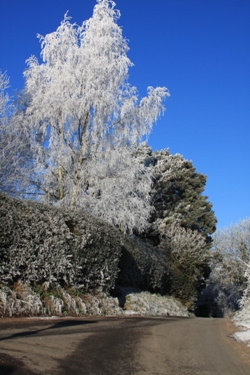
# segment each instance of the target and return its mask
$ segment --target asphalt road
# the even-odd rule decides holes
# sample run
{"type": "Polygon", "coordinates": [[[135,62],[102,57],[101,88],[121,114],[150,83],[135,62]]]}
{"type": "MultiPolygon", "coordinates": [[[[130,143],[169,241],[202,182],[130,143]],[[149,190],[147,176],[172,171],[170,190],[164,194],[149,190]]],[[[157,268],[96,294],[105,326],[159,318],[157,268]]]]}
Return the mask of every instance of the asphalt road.
{"type": "Polygon", "coordinates": [[[133,317],[129,318],[74,318],[52,320],[10,319],[0,320],[0,375],[36,375],[41,374],[52,375],[131,375],[135,374],[144,375],[250,375],[250,351],[245,344],[236,343],[230,336],[234,329],[232,324],[224,319],[194,318],[150,318],[133,317]]]}

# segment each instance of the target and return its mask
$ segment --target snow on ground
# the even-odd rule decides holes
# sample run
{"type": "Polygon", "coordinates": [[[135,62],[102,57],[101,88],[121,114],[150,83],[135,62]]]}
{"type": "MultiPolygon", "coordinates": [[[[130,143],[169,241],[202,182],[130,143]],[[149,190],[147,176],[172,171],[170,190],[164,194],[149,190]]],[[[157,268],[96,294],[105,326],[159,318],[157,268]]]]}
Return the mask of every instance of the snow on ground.
{"type": "MultiPolygon", "coordinates": [[[[250,329],[245,330],[247,331],[242,331],[236,332],[233,336],[236,340],[237,341],[247,342],[249,347],[250,347],[250,329]]],[[[241,325],[241,327],[244,327],[244,325],[241,325]]],[[[248,328],[250,328],[249,326],[248,328]]]]}
{"type": "Polygon", "coordinates": [[[238,341],[246,342],[250,348],[250,303],[247,304],[247,305],[243,307],[240,311],[235,314],[234,319],[234,323],[238,328],[239,326],[240,331],[235,333],[233,337],[238,341]]]}
{"type": "Polygon", "coordinates": [[[236,322],[236,327],[237,325],[240,329],[241,330],[235,333],[234,333],[233,337],[234,337],[236,341],[246,342],[250,348],[250,324],[245,322],[236,322]]]}

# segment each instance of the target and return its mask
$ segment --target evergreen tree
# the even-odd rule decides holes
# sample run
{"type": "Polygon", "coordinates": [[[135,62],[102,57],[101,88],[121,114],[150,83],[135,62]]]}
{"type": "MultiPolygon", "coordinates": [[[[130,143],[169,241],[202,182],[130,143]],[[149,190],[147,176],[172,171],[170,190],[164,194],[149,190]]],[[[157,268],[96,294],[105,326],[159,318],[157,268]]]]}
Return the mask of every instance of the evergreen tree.
{"type": "Polygon", "coordinates": [[[206,175],[197,172],[191,161],[186,160],[179,154],[172,155],[167,149],[154,152],[144,144],[138,150],[138,156],[140,160],[144,160],[145,166],[152,166],[153,184],[151,193],[154,210],[151,219],[151,230],[147,234],[147,238],[150,237],[155,245],[159,245],[164,239],[164,232],[174,224],[192,231],[196,231],[202,235],[207,244],[207,248],[211,248],[211,235],[215,230],[217,221],[211,204],[208,200],[208,197],[203,195],[206,181],[206,175]]]}
{"type": "Polygon", "coordinates": [[[215,229],[216,220],[211,203],[208,202],[207,197],[202,195],[205,186],[206,178],[203,174],[197,173],[191,162],[186,160],[179,154],[173,155],[167,150],[153,152],[149,147],[144,144],[138,150],[137,155],[138,159],[148,167],[152,169],[153,181],[151,196],[153,209],[150,220],[150,228],[142,234],[143,241],[149,241],[164,252],[170,269],[169,292],[187,302],[190,308],[194,308],[194,304],[199,291],[205,284],[205,278],[208,277],[210,270],[209,266],[210,256],[209,250],[211,247],[211,236],[215,229]]]}

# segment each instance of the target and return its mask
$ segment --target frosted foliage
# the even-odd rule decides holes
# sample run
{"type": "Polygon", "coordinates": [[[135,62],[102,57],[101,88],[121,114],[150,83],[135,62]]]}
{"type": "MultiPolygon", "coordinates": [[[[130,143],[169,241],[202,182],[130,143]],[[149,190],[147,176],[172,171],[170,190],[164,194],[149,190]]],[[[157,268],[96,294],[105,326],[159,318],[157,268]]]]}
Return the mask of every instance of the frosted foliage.
{"type": "Polygon", "coordinates": [[[8,94],[7,95],[6,90],[9,86],[9,79],[6,73],[2,73],[1,69],[0,72],[0,122],[1,128],[9,116],[7,115],[10,114],[12,107],[10,103],[9,104],[10,100],[8,94]]]}
{"type": "MultiPolygon", "coordinates": [[[[140,142],[148,137],[153,124],[164,110],[162,102],[169,94],[166,87],[148,88],[148,96],[139,100],[136,88],[128,84],[128,69],[133,65],[127,56],[128,46],[122,35],[122,30],[116,22],[120,15],[113,1],[101,0],[94,8],[93,16],[80,26],[71,23],[67,13],[56,31],[43,37],[39,35],[42,49],[41,53],[42,64],[32,55],[27,61],[28,67],[24,74],[26,82],[25,93],[30,102],[26,112],[27,128],[31,136],[32,148],[36,154],[35,164],[39,188],[45,193],[45,199],[73,206],[85,204],[93,213],[98,206],[100,213],[110,222],[120,222],[123,227],[128,211],[132,217],[135,212],[141,212],[141,221],[149,215],[148,193],[150,189],[149,172],[132,161],[133,150],[140,142]],[[116,207],[112,214],[108,207],[115,204],[116,207]],[[100,193],[93,193],[93,184],[100,193]]],[[[135,216],[127,226],[130,230],[137,218],[135,216]]]]}
{"type": "Polygon", "coordinates": [[[80,285],[87,289],[96,289],[109,290],[113,288],[119,271],[119,264],[122,247],[126,237],[113,227],[87,214],[83,210],[66,212],[66,210],[58,209],[33,201],[12,199],[9,195],[0,193],[0,280],[10,285],[19,280],[26,281],[34,285],[45,282],[50,285],[56,283],[69,286],[80,285]]]}
{"type": "MultiPolygon", "coordinates": [[[[206,242],[203,236],[198,231],[194,231],[179,226],[173,223],[166,231],[164,235],[168,242],[173,258],[183,267],[190,267],[190,263],[195,270],[195,265],[199,264],[203,261],[205,262],[208,258],[208,254],[204,250],[206,246],[206,242]]],[[[197,268],[197,275],[199,270],[197,268]]]]}
{"type": "MultiPolygon", "coordinates": [[[[35,292],[30,285],[19,282],[18,285],[13,288],[5,286],[0,286],[0,312],[1,316],[16,316],[21,315],[36,316],[41,315],[46,316],[60,316],[64,315],[71,316],[81,316],[85,315],[92,316],[116,316],[129,315],[164,316],[168,315],[173,316],[189,316],[187,309],[182,305],[180,301],[175,299],[174,297],[151,294],[149,292],[131,291],[125,296],[126,302],[124,308],[119,307],[118,299],[101,292],[93,294],[85,293],[80,293],[80,296],[72,296],[62,288],[57,288],[52,291],[58,295],[56,297],[53,295],[46,296],[46,290],[40,295],[35,292]]],[[[77,291],[72,289],[71,292],[77,291]]]]}
{"type": "MultiPolygon", "coordinates": [[[[118,153],[112,157],[109,165],[104,166],[100,164],[96,166],[91,163],[86,163],[91,170],[95,169],[96,174],[88,177],[88,187],[84,194],[79,196],[78,203],[94,215],[102,218],[114,225],[120,227],[121,231],[128,232],[135,227],[140,231],[145,228],[149,214],[151,180],[149,171],[144,171],[142,166],[134,159],[134,165],[130,165],[130,153],[122,160],[117,150],[112,150],[113,154],[118,153]],[[119,211],[119,216],[116,215],[119,211]]],[[[126,155],[123,151],[123,157],[126,155]]]]}
{"type": "MultiPolygon", "coordinates": [[[[24,185],[26,185],[27,180],[27,172],[26,168],[30,155],[29,140],[26,131],[23,127],[23,118],[21,114],[17,112],[15,106],[6,91],[9,86],[9,80],[8,76],[0,71],[0,190],[5,191],[12,194],[18,191],[22,191],[24,185]]],[[[29,175],[28,179],[30,179],[31,175],[29,175]]]]}
{"type": "MultiPolygon", "coordinates": [[[[250,261],[246,267],[245,276],[245,277],[247,281],[247,285],[244,291],[243,296],[240,302],[240,306],[246,309],[250,312],[250,261]]],[[[250,317],[249,318],[250,320],[250,317]]]]}
{"type": "Polygon", "coordinates": [[[211,267],[212,271],[208,281],[208,291],[212,294],[219,307],[225,312],[235,311],[235,310],[244,305],[245,301],[249,301],[249,270],[250,254],[250,218],[246,218],[235,225],[232,225],[222,230],[217,230],[213,237],[213,255],[211,267]]]}
{"type": "Polygon", "coordinates": [[[249,262],[246,269],[245,276],[247,280],[247,285],[245,289],[242,297],[240,301],[240,305],[241,309],[235,314],[234,319],[237,325],[242,326],[248,328],[248,331],[240,332],[236,333],[235,336],[237,335],[236,339],[240,341],[248,341],[248,346],[250,346],[250,262],[249,262]]]}
{"type": "Polygon", "coordinates": [[[45,309],[42,302],[39,297],[32,289],[28,284],[24,284],[19,281],[12,289],[5,285],[0,285],[0,312],[1,316],[13,316],[30,314],[35,315],[45,314],[45,309]]]}
{"type": "Polygon", "coordinates": [[[172,252],[173,252],[179,257],[183,256],[183,251],[189,252],[195,258],[200,258],[201,256],[205,256],[204,252],[204,248],[206,244],[203,236],[197,231],[193,231],[179,226],[174,224],[169,227],[165,233],[165,236],[169,238],[171,243],[172,252]]]}
{"type": "MultiPolygon", "coordinates": [[[[61,280],[67,284],[72,284],[74,280],[76,271],[75,266],[71,262],[72,255],[66,253],[66,252],[62,247],[60,243],[52,243],[50,238],[52,231],[50,232],[44,233],[45,239],[43,245],[37,243],[36,248],[30,248],[30,251],[27,251],[28,247],[28,234],[21,239],[20,240],[19,248],[12,246],[9,250],[9,260],[1,262],[0,273],[2,281],[9,283],[16,279],[28,280],[34,283],[46,280],[50,283],[61,280]]],[[[38,233],[37,238],[39,238],[40,233],[40,228],[38,228],[38,233]]]]}
{"type": "Polygon", "coordinates": [[[11,134],[11,129],[8,128],[9,122],[9,117],[13,111],[13,106],[10,102],[10,99],[6,91],[9,86],[9,80],[8,76],[0,71],[0,187],[1,191],[9,182],[10,178],[9,172],[10,162],[11,157],[12,159],[13,142],[9,142],[11,134]]]}
{"type": "Polygon", "coordinates": [[[245,282],[244,274],[246,270],[246,266],[250,261],[250,218],[241,221],[237,224],[216,232],[213,238],[213,252],[215,259],[213,266],[213,277],[219,279],[224,283],[238,285],[241,290],[245,282]]]}
{"type": "Polygon", "coordinates": [[[242,263],[244,269],[244,262],[247,263],[250,261],[250,218],[246,218],[248,219],[241,220],[238,224],[229,226],[223,230],[217,230],[213,238],[213,242],[215,251],[219,251],[224,256],[230,256],[231,259],[237,261],[241,261],[238,263],[242,263]]]}
{"type": "Polygon", "coordinates": [[[126,302],[124,308],[127,315],[132,312],[142,315],[147,316],[162,316],[160,315],[167,316],[189,316],[188,312],[185,307],[181,303],[181,302],[173,297],[167,296],[162,296],[146,292],[136,293],[129,293],[126,297],[126,302]]]}

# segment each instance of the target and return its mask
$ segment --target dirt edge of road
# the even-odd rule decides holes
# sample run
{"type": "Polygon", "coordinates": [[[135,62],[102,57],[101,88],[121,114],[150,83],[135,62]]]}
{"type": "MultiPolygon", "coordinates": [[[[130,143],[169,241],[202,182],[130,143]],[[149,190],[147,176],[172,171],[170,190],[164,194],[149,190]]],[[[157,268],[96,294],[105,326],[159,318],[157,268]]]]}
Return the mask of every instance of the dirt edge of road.
{"type": "Polygon", "coordinates": [[[229,341],[234,348],[234,350],[238,352],[243,362],[250,366],[250,348],[246,343],[242,342],[237,342],[232,336],[235,332],[239,331],[239,329],[233,322],[233,321],[228,318],[223,318],[223,329],[226,334],[225,336],[223,335],[225,338],[225,340],[229,341]]]}

